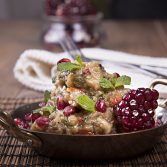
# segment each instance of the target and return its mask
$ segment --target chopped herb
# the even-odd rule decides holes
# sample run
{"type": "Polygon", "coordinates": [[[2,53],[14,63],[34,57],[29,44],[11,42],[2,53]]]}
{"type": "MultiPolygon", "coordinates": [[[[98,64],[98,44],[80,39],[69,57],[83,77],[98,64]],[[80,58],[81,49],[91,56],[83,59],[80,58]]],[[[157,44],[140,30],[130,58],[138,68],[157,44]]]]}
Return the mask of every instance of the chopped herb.
{"type": "Polygon", "coordinates": [[[117,79],[114,75],[110,80],[113,85],[115,85],[117,79]]]}
{"type": "Polygon", "coordinates": [[[131,83],[131,78],[128,76],[124,75],[118,78],[117,79],[115,85],[116,88],[126,85],[130,85],[131,83]]]}
{"type": "Polygon", "coordinates": [[[83,64],[81,57],[82,56],[77,55],[75,59],[80,65],[84,65],[83,64]]]}
{"type": "Polygon", "coordinates": [[[87,96],[86,95],[82,95],[77,98],[77,102],[80,106],[81,107],[85,110],[90,112],[94,112],[95,110],[95,102],[87,96]]]}
{"type": "Polygon", "coordinates": [[[51,97],[51,92],[47,90],[44,92],[44,101],[46,104],[51,97]]]}
{"type": "Polygon", "coordinates": [[[42,115],[48,116],[49,115],[55,111],[56,109],[56,107],[52,106],[45,106],[41,108],[42,115]]]}
{"type": "Polygon", "coordinates": [[[77,64],[69,62],[65,63],[61,63],[57,65],[57,70],[60,71],[72,71],[81,69],[81,66],[77,64]]]}
{"type": "Polygon", "coordinates": [[[101,78],[100,81],[100,86],[104,89],[114,89],[114,86],[111,82],[111,81],[105,78],[101,78]]]}

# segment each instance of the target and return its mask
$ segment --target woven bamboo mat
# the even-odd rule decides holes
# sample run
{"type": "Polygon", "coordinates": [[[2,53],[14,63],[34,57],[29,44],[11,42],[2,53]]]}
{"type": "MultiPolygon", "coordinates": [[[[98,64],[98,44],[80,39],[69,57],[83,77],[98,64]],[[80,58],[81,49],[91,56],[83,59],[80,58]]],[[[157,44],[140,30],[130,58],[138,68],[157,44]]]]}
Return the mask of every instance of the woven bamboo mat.
{"type": "MultiPolygon", "coordinates": [[[[148,152],[141,156],[131,159],[117,161],[113,161],[101,162],[100,161],[94,162],[74,162],[60,161],[48,158],[43,156],[39,156],[36,152],[26,145],[11,136],[7,135],[5,131],[0,126],[0,167],[48,167],[52,166],[53,167],[79,167],[77,166],[86,167],[117,167],[122,166],[126,167],[135,166],[133,167],[140,166],[144,166],[153,167],[151,166],[166,167],[167,165],[167,131],[160,142],[156,144],[154,148],[148,152]]],[[[9,112],[15,108],[25,104],[26,104],[39,101],[41,100],[38,98],[25,99],[20,99],[0,98],[0,105],[5,111],[9,112]]]]}

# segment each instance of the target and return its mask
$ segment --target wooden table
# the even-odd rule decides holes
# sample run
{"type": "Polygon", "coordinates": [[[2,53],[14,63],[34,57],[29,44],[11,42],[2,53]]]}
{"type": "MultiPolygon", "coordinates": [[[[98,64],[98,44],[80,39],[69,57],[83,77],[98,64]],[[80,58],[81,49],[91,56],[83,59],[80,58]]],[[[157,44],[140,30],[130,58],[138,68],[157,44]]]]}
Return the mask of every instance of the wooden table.
{"type": "MultiPolygon", "coordinates": [[[[17,59],[19,58],[19,56],[24,50],[32,48],[39,49],[43,49],[39,39],[41,30],[43,25],[42,21],[29,21],[0,21],[0,97],[33,97],[42,96],[42,93],[34,91],[22,85],[16,80],[14,79],[13,72],[13,68],[17,59]]],[[[102,45],[103,47],[111,49],[123,51],[131,53],[145,55],[154,56],[167,57],[167,22],[159,21],[104,21],[103,28],[106,33],[106,39],[103,40],[102,45]]]]}

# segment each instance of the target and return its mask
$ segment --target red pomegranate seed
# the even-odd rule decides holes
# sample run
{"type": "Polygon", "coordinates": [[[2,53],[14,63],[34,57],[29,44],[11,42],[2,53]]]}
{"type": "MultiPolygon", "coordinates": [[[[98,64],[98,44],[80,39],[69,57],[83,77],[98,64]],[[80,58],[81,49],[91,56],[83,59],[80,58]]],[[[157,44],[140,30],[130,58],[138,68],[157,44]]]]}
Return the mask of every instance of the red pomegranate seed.
{"type": "Polygon", "coordinates": [[[57,98],[57,109],[59,110],[63,110],[68,104],[65,102],[63,97],[61,96],[57,98]]]}
{"type": "Polygon", "coordinates": [[[37,119],[36,120],[37,125],[41,128],[43,128],[47,126],[48,126],[49,122],[49,121],[48,117],[42,116],[37,119]]]}
{"type": "Polygon", "coordinates": [[[158,107],[158,103],[155,99],[152,103],[152,109],[156,109],[158,107]]]}
{"type": "Polygon", "coordinates": [[[32,113],[29,113],[25,115],[24,118],[25,120],[29,122],[32,121],[32,113]]]}
{"type": "Polygon", "coordinates": [[[28,124],[19,118],[15,118],[14,121],[16,125],[20,128],[29,129],[30,127],[28,124]]]}
{"type": "Polygon", "coordinates": [[[96,103],[96,107],[97,111],[102,112],[102,113],[106,112],[107,108],[107,107],[104,100],[98,100],[96,103]]]}
{"type": "Polygon", "coordinates": [[[39,113],[29,113],[25,115],[24,119],[29,122],[33,121],[31,122],[33,122],[42,115],[39,113]]]}
{"type": "Polygon", "coordinates": [[[71,60],[67,58],[64,58],[60,60],[56,63],[58,64],[67,62],[71,62],[71,60]]]}
{"type": "Polygon", "coordinates": [[[145,110],[147,110],[151,109],[151,103],[147,101],[146,102],[145,100],[144,105],[145,110]]]}
{"type": "Polygon", "coordinates": [[[138,104],[143,104],[145,100],[145,98],[142,93],[138,93],[138,95],[137,93],[135,98],[138,104]]]}
{"type": "Polygon", "coordinates": [[[15,118],[14,121],[17,126],[22,125],[23,122],[24,121],[19,118],[15,118]]]}
{"type": "Polygon", "coordinates": [[[152,99],[152,93],[151,89],[147,88],[144,93],[145,98],[147,101],[151,101],[152,99]]]}
{"type": "Polygon", "coordinates": [[[134,99],[132,99],[129,103],[131,110],[139,109],[138,108],[138,104],[136,100],[134,99]]]}
{"type": "Polygon", "coordinates": [[[24,127],[22,128],[26,129],[30,129],[30,125],[28,123],[24,122],[24,127]]]}
{"type": "Polygon", "coordinates": [[[33,122],[41,116],[41,114],[39,113],[33,113],[32,116],[32,122],[33,122]]]}
{"type": "Polygon", "coordinates": [[[76,108],[72,106],[68,106],[64,108],[64,114],[65,116],[69,116],[75,113],[76,112],[76,108]]]}
{"type": "Polygon", "coordinates": [[[123,100],[127,101],[128,102],[132,99],[130,95],[131,94],[126,94],[125,96],[124,94],[123,100]]]}
{"type": "Polygon", "coordinates": [[[156,100],[159,98],[159,92],[157,90],[153,89],[152,90],[153,99],[156,100]]]}
{"type": "Polygon", "coordinates": [[[119,106],[121,109],[127,107],[128,106],[127,103],[128,105],[127,101],[123,101],[123,100],[119,103],[118,107],[119,106]]]}

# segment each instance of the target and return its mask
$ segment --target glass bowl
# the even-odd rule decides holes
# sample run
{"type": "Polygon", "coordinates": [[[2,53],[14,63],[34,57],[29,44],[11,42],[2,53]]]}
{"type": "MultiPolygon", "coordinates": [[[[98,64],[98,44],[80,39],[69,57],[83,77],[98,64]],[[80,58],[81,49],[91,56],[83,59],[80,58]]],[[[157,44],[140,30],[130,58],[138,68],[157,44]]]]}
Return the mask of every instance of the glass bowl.
{"type": "Polygon", "coordinates": [[[64,16],[45,16],[45,25],[42,34],[41,39],[46,49],[51,50],[55,47],[60,47],[59,43],[61,38],[65,38],[68,34],[72,39],[80,48],[85,47],[93,47],[99,45],[101,37],[102,32],[101,27],[101,22],[103,17],[103,13],[99,13],[95,15],[81,16],[68,16],[70,17],[64,16]]]}

